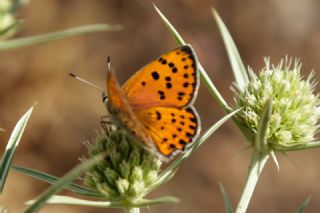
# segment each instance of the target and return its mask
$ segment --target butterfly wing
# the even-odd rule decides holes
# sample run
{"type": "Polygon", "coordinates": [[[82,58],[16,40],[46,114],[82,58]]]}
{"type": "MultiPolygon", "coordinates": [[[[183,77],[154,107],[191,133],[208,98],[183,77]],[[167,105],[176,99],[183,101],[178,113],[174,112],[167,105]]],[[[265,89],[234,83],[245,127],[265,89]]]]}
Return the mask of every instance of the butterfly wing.
{"type": "Polygon", "coordinates": [[[135,109],[134,112],[137,116],[141,122],[144,127],[146,134],[150,136],[158,151],[162,156],[169,157],[174,155],[178,151],[182,151],[186,149],[195,140],[199,134],[200,130],[200,122],[199,117],[193,107],[188,107],[184,109],[181,109],[173,107],[151,107],[146,109],[135,109]]]}
{"type": "Polygon", "coordinates": [[[122,88],[130,104],[134,108],[144,108],[156,106],[182,107],[191,105],[196,96],[199,85],[199,79],[197,69],[196,55],[190,45],[184,45],[166,54],[164,54],[156,60],[153,61],[141,69],[124,84],[122,88]]]}
{"type": "Polygon", "coordinates": [[[148,147],[156,148],[158,152],[162,156],[169,157],[178,151],[183,150],[195,140],[200,131],[200,122],[199,117],[196,112],[191,106],[197,94],[199,83],[199,78],[197,68],[197,62],[195,54],[190,45],[184,45],[166,54],[148,64],[133,76],[120,88],[115,76],[112,72],[108,71],[107,84],[108,100],[107,107],[113,120],[120,126],[124,127],[127,131],[132,133],[148,147]]]}
{"type": "Polygon", "coordinates": [[[154,148],[154,144],[149,136],[145,134],[144,128],[136,117],[129,104],[117,80],[115,74],[111,71],[107,71],[107,93],[108,98],[106,102],[107,109],[110,115],[113,122],[117,125],[123,128],[128,132],[132,134],[137,138],[141,140],[146,146],[150,148],[154,148]]]}

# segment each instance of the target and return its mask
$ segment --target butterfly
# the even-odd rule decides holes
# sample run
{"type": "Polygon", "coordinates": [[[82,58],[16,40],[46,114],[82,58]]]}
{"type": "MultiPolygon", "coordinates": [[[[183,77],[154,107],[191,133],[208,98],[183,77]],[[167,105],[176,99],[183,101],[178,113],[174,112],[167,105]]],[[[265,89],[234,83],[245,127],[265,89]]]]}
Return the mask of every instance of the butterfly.
{"type": "Polygon", "coordinates": [[[112,121],[119,127],[124,129],[137,139],[142,142],[145,147],[152,150],[163,159],[168,159],[173,156],[178,152],[184,150],[192,144],[198,136],[200,131],[200,119],[196,111],[193,106],[199,87],[199,75],[197,67],[197,59],[195,53],[190,45],[184,45],[162,55],[142,68],[137,72],[122,86],[119,85],[114,72],[108,69],[107,76],[107,97],[104,101],[112,121]]]}

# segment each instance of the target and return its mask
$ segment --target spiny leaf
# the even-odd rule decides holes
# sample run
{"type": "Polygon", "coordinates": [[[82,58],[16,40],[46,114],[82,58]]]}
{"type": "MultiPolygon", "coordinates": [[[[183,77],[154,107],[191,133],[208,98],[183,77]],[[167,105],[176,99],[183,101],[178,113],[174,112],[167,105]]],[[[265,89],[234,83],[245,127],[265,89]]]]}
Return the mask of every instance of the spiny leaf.
{"type": "Polygon", "coordinates": [[[90,25],[78,27],[73,28],[61,31],[55,32],[39,35],[22,38],[8,40],[2,41],[0,43],[0,51],[3,50],[13,49],[31,45],[43,43],[52,41],[56,40],[73,36],[89,33],[108,31],[116,31],[122,29],[121,25],[98,24],[97,24],[93,25],[90,25]]]}
{"type": "Polygon", "coordinates": [[[218,26],[225,45],[226,47],[227,53],[229,57],[229,60],[231,64],[233,73],[235,77],[237,83],[240,90],[243,91],[249,81],[248,75],[236,46],[227,28],[218,14],[216,10],[212,9],[212,12],[218,26]]]}
{"type": "Polygon", "coordinates": [[[82,173],[87,170],[105,157],[105,154],[100,154],[95,157],[85,161],[77,166],[69,172],[63,177],[53,185],[40,195],[40,197],[30,206],[23,212],[27,213],[31,213],[36,212],[43,207],[50,198],[55,194],[61,191],[64,187],[70,183],[82,173]]]}
{"type": "Polygon", "coordinates": [[[32,106],[20,119],[17,123],[11,135],[7,145],[6,148],[5,152],[2,158],[0,166],[0,192],[2,193],[6,180],[9,171],[11,166],[14,155],[15,152],[18,146],[25,128],[33,110],[32,106]]]}
{"type": "Polygon", "coordinates": [[[227,213],[232,213],[234,212],[232,204],[229,197],[222,184],[223,183],[219,183],[219,187],[221,192],[223,196],[225,209],[227,213]]]}

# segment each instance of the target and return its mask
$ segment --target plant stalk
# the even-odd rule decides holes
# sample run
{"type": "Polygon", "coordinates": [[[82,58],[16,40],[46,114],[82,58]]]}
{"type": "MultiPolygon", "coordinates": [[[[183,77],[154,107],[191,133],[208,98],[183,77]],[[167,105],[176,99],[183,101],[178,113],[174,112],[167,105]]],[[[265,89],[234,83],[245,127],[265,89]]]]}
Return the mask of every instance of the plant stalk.
{"type": "Polygon", "coordinates": [[[248,172],[245,186],[239,202],[236,211],[236,213],[245,213],[246,211],[252,196],[254,190],[259,178],[262,171],[266,163],[270,156],[270,152],[259,152],[253,149],[252,157],[251,160],[248,172]]]}
{"type": "Polygon", "coordinates": [[[125,211],[127,213],[140,213],[140,208],[126,208],[125,211]]]}
{"type": "Polygon", "coordinates": [[[116,31],[121,29],[121,25],[98,24],[93,24],[95,25],[91,25],[76,27],[65,30],[54,32],[38,35],[27,37],[8,40],[2,41],[0,41],[0,51],[5,50],[19,48],[26,46],[43,43],[69,37],[84,34],[97,32],[112,31],[116,31]]]}

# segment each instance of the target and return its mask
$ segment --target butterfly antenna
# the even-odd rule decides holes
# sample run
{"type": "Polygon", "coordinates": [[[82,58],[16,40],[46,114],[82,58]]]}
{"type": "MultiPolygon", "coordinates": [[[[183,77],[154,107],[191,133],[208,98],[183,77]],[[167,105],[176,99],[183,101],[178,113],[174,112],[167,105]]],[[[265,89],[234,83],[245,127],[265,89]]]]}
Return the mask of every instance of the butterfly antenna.
{"type": "Polygon", "coordinates": [[[105,93],[102,89],[98,87],[94,84],[78,76],[73,73],[69,73],[70,76],[75,79],[81,81],[81,82],[86,84],[96,89],[102,93],[102,94],[106,94],[105,93]]]}
{"type": "Polygon", "coordinates": [[[107,70],[110,71],[111,71],[111,67],[110,56],[108,56],[107,61],[107,70]]]}

